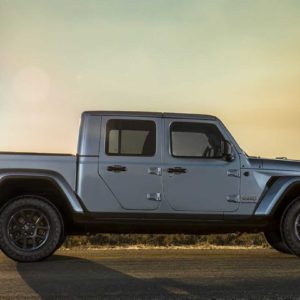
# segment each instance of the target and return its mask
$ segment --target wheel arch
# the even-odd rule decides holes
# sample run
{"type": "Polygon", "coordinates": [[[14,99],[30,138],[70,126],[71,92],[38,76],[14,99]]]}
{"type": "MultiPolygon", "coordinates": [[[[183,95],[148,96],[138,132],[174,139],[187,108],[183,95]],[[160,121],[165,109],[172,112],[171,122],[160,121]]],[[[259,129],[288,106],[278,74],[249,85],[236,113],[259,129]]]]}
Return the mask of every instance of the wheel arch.
{"type": "Polygon", "coordinates": [[[296,198],[300,196],[300,177],[279,177],[271,186],[265,194],[257,206],[254,214],[258,216],[264,216],[273,218],[280,218],[286,209],[292,202],[296,198]]]}
{"type": "Polygon", "coordinates": [[[65,179],[59,173],[48,171],[24,170],[10,170],[8,171],[0,171],[0,210],[6,206],[12,199],[22,196],[30,196],[43,197],[53,204],[59,211],[63,218],[67,230],[69,225],[73,224],[73,213],[83,213],[85,209],[79,198],[65,179]]]}

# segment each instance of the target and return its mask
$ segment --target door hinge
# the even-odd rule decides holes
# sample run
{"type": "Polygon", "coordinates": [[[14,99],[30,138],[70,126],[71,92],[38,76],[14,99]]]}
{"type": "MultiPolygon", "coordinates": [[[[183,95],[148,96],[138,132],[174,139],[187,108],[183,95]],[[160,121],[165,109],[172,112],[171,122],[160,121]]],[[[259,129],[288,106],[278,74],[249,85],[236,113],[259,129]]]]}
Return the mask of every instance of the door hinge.
{"type": "Polygon", "coordinates": [[[161,193],[149,193],[147,194],[147,198],[148,200],[157,201],[161,201],[161,193]]]}
{"type": "Polygon", "coordinates": [[[239,179],[240,175],[241,177],[240,170],[236,169],[232,169],[227,171],[227,175],[231,177],[238,177],[239,179]]]}
{"type": "Polygon", "coordinates": [[[153,175],[161,176],[162,174],[162,168],[158,167],[152,167],[148,168],[148,174],[153,175]]]}
{"type": "Polygon", "coordinates": [[[240,202],[240,198],[239,195],[229,195],[228,197],[227,195],[227,199],[226,197],[227,202],[234,203],[238,203],[240,202]]]}

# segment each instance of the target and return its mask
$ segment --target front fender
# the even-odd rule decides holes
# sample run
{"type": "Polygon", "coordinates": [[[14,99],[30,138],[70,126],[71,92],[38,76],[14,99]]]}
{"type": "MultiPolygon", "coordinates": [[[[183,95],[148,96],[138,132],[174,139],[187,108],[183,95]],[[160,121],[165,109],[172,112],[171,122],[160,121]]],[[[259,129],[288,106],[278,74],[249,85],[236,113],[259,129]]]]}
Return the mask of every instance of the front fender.
{"type": "Polygon", "coordinates": [[[269,216],[274,214],[276,210],[276,209],[282,202],[284,198],[284,197],[290,190],[292,188],[296,185],[300,185],[300,177],[282,177],[275,181],[275,182],[270,188],[259,203],[255,211],[254,215],[261,216],[269,216]]]}
{"type": "Polygon", "coordinates": [[[83,207],[80,202],[75,193],[63,176],[56,172],[47,170],[41,170],[19,169],[0,169],[0,188],[4,181],[11,179],[44,179],[49,180],[55,183],[60,190],[65,196],[70,206],[74,212],[79,213],[83,213],[84,211],[83,207]]]}

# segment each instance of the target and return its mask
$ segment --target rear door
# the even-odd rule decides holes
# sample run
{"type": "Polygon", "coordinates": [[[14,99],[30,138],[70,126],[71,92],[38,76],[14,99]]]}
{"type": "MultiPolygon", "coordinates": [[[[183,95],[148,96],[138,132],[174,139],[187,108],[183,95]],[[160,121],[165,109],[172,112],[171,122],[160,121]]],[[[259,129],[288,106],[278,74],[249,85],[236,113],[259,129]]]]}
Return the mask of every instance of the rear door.
{"type": "Polygon", "coordinates": [[[161,160],[162,118],[117,117],[107,116],[102,118],[102,124],[99,167],[99,174],[103,179],[120,204],[123,209],[132,210],[156,210],[160,205],[162,189],[161,174],[161,160]]]}

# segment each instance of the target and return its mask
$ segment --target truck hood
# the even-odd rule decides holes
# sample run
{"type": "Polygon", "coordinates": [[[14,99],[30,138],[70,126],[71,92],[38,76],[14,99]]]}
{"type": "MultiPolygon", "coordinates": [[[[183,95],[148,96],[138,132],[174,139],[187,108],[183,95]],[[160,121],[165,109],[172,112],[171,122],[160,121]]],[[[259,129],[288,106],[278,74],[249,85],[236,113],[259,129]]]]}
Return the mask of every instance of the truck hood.
{"type": "Polygon", "coordinates": [[[280,159],[276,159],[256,158],[250,158],[249,161],[252,168],[259,168],[265,170],[283,171],[300,172],[300,161],[296,160],[280,159]]]}

